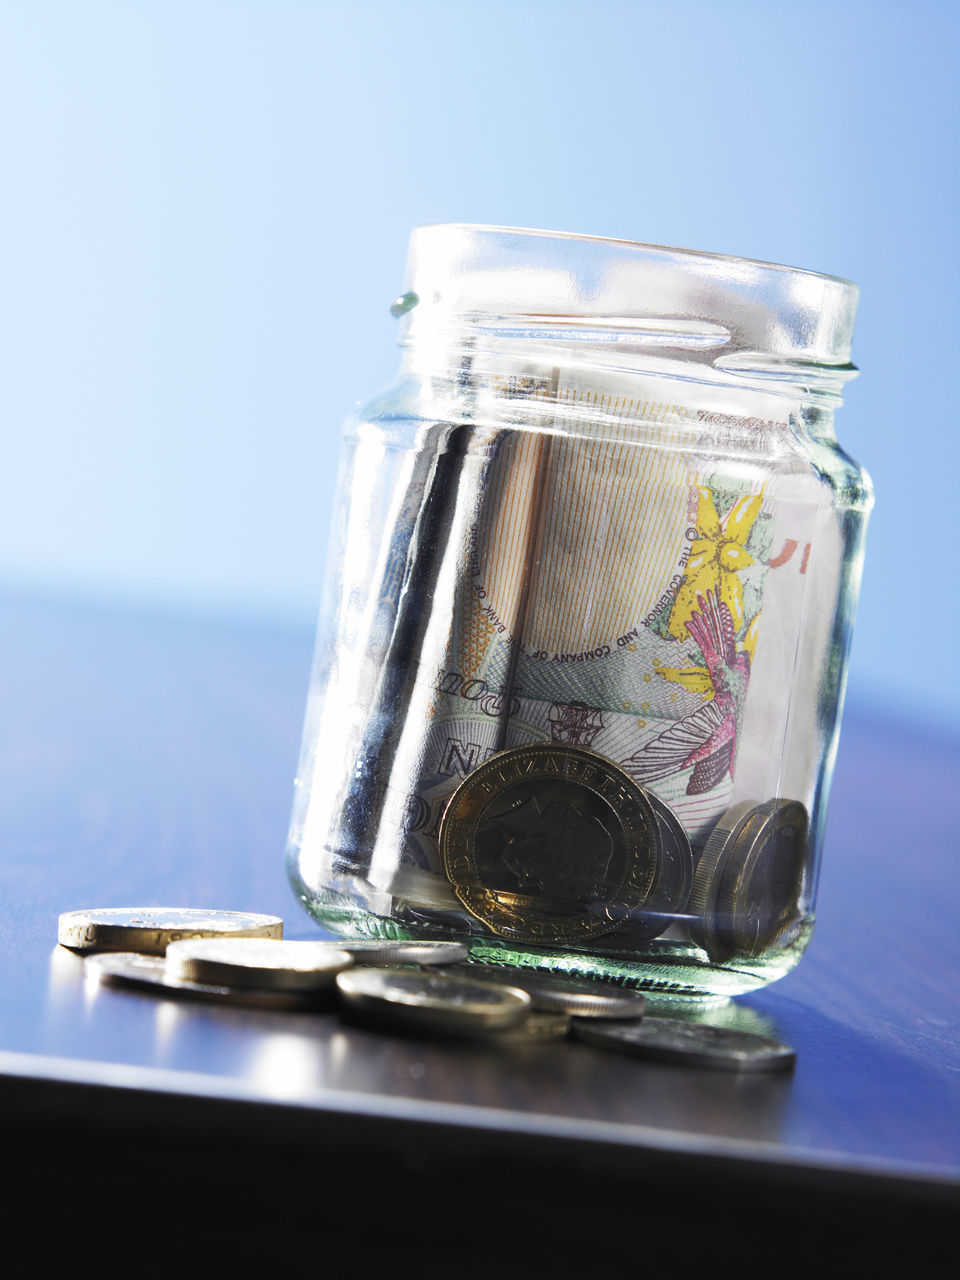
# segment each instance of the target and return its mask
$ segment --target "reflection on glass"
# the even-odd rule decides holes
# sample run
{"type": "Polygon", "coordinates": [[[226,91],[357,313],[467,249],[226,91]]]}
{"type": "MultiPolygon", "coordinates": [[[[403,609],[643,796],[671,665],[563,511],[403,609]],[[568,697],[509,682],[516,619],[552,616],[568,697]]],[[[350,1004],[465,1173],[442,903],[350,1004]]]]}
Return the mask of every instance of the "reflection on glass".
{"type": "Polygon", "coordinates": [[[648,1011],[651,1015],[677,1018],[769,1037],[783,1041],[784,1037],[771,1018],[748,1006],[733,1000],[713,1002],[693,1003],[687,1000],[660,997],[653,993],[647,993],[648,1011]]]}

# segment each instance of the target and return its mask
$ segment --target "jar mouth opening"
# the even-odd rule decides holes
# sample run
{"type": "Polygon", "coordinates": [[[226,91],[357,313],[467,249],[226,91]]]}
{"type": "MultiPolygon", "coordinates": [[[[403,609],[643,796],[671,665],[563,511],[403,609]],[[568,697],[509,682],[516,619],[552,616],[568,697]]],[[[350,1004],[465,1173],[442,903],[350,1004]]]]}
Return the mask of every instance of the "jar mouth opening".
{"type": "Polygon", "coordinates": [[[832,395],[852,370],[850,348],[858,288],[844,279],[755,260],[572,233],[455,223],[416,227],[411,236],[405,294],[391,308],[401,321],[400,345],[442,347],[534,346],[543,353],[551,344],[558,358],[595,363],[610,360],[635,370],[654,359],[672,362],[674,376],[734,379],[741,384],[756,376],[769,387],[779,367],[792,394],[801,381],[832,395]]]}
{"type": "Polygon", "coordinates": [[[693,250],[682,247],[628,239],[554,230],[475,223],[427,223],[420,226],[419,231],[449,230],[486,235],[502,235],[615,246],[684,259],[692,264],[698,261],[715,264],[740,265],[830,282],[858,292],[860,288],[850,279],[837,275],[766,260],[703,250],[693,250]]]}

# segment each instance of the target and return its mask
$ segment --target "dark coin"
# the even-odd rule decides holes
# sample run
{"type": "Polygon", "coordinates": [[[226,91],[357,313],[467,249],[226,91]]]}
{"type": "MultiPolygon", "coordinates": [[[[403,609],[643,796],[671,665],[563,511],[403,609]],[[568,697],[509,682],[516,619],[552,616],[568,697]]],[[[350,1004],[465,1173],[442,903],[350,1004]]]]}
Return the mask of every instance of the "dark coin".
{"type": "Polygon", "coordinates": [[[757,809],[742,826],[733,851],[723,872],[716,900],[718,935],[733,955],[748,958],[759,957],[777,942],[799,918],[799,908],[807,862],[808,815],[804,805],[795,801],[771,800],[757,809]]]}
{"type": "Polygon", "coordinates": [[[717,911],[717,899],[722,878],[737,839],[749,817],[761,807],[754,801],[747,800],[736,804],[727,810],[717,822],[707,841],[697,865],[688,902],[688,911],[695,919],[690,922],[690,933],[693,940],[707,952],[712,960],[728,959],[730,954],[727,940],[720,935],[717,911]]]}
{"type": "Polygon", "coordinates": [[[342,1004],[354,1015],[399,1029],[442,1034],[473,1034],[510,1028],[522,1021],[532,1009],[530,997],[521,990],[438,973],[360,967],[341,973],[336,980],[342,1004]]]}
{"type": "Polygon", "coordinates": [[[596,753],[578,747],[536,744],[500,752],[469,774],[450,799],[440,825],[440,852],[445,873],[462,905],[499,936],[552,946],[609,934],[645,904],[660,875],[661,841],[658,821],[646,792],[615,764],[596,753]]]}
{"type": "Polygon", "coordinates": [[[474,964],[460,966],[450,971],[483,982],[489,981],[516,987],[528,993],[535,1010],[561,1013],[573,1016],[615,1019],[633,1019],[643,1016],[646,1000],[642,993],[599,980],[552,973],[474,964]]]}
{"type": "Polygon", "coordinates": [[[771,1071],[792,1069],[796,1060],[795,1051],[773,1039],[727,1028],[663,1017],[649,1017],[640,1022],[608,1024],[574,1020],[572,1030],[574,1038],[598,1047],[631,1054],[652,1061],[680,1065],[738,1071],[771,1071]]]}
{"type": "Polygon", "coordinates": [[[661,857],[659,862],[657,879],[642,910],[632,914],[628,924],[619,932],[618,941],[628,941],[638,944],[655,938],[673,923],[676,916],[683,912],[689,898],[694,874],[694,858],[690,842],[682,823],[670,807],[651,791],[646,790],[647,797],[657,817],[661,844],[661,857]]]}
{"type": "Polygon", "coordinates": [[[316,1008],[320,997],[314,992],[262,991],[202,984],[172,977],[167,971],[164,957],[135,953],[107,952],[86,957],[84,964],[85,974],[105,983],[144,990],[156,995],[186,998],[210,1002],[283,1011],[316,1008]]]}

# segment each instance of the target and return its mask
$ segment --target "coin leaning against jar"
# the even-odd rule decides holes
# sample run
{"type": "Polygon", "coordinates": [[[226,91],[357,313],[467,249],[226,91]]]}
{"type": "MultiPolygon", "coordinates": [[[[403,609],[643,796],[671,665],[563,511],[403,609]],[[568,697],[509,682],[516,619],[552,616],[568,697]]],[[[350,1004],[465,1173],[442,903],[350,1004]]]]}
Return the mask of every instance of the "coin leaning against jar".
{"type": "Polygon", "coordinates": [[[500,752],[472,771],[452,795],[441,820],[439,838],[442,867],[459,901],[478,919],[500,937],[552,946],[611,933],[645,904],[660,878],[663,850],[658,819],[647,793],[611,760],[581,747],[535,744],[500,752]]]}
{"type": "Polygon", "coordinates": [[[761,804],[742,802],[729,809],[718,822],[708,840],[695,875],[689,901],[690,912],[698,918],[690,926],[691,937],[716,963],[734,958],[755,959],[771,948],[797,922],[806,869],[809,816],[800,802],[776,798],[761,804]]]}

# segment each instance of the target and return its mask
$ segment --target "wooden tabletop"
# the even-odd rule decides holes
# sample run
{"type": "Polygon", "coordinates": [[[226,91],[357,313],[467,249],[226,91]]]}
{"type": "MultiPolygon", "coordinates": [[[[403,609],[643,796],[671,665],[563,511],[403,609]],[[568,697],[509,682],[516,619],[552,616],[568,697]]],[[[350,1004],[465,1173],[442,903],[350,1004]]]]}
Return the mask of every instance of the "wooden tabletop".
{"type": "Polygon", "coordinates": [[[859,1241],[857,1257],[943,1223],[960,1204],[960,932],[957,928],[958,843],[955,820],[960,741],[850,707],[837,764],[814,941],[795,972],[766,990],[710,1011],[709,1019],[775,1034],[799,1053],[793,1074],[755,1077],[646,1064],[573,1043],[516,1050],[388,1036],[346,1025],[336,1015],[268,1012],[176,1001],[84,983],[81,958],[55,945],[59,912],[88,906],[177,905],[265,911],[284,917],[286,937],[321,937],[285,882],[283,850],[313,643],[308,633],[8,594],[0,610],[6,659],[2,695],[4,790],[0,826],[0,1115],[25,1195],[53,1197],[74,1241],[109,1214],[114,1230],[140,1240],[175,1215],[233,1241],[273,1241],[310,1251],[321,1237],[356,1240],[359,1257],[382,1262],[425,1257],[460,1270],[516,1262],[526,1249],[556,1268],[576,1257],[675,1257],[711,1256],[746,1231],[752,1247],[781,1248],[801,1222],[807,1248],[842,1220],[859,1241]]]}

